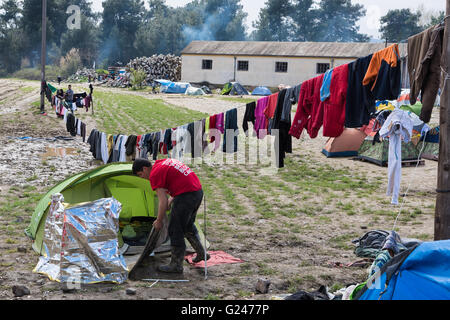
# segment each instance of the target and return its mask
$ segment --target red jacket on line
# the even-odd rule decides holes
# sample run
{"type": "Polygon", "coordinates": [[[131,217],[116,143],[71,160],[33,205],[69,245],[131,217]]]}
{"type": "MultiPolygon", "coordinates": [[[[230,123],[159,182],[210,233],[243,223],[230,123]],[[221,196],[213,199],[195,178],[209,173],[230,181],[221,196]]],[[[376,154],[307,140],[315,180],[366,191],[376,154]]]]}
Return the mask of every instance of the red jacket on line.
{"type": "Polygon", "coordinates": [[[345,109],[348,84],[348,63],[334,68],[330,84],[330,97],[324,101],[323,132],[323,136],[330,137],[337,137],[341,135],[344,129],[345,119],[345,109]]]}
{"type": "Polygon", "coordinates": [[[299,139],[303,130],[305,127],[311,138],[315,138],[322,124],[323,114],[323,104],[320,99],[320,90],[324,75],[325,74],[313,78],[302,83],[299,95],[297,110],[290,129],[289,134],[299,139]]]}

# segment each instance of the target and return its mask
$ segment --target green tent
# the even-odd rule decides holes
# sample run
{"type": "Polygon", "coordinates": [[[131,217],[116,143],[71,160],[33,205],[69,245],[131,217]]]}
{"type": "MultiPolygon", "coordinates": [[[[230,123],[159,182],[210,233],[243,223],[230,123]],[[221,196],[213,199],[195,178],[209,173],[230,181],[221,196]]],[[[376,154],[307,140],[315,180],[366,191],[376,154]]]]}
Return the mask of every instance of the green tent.
{"type": "Polygon", "coordinates": [[[438,161],[439,157],[439,143],[420,141],[416,147],[418,151],[418,152],[422,152],[422,158],[430,160],[438,161]]]}
{"type": "MultiPolygon", "coordinates": [[[[357,159],[362,160],[368,161],[382,166],[387,166],[388,162],[389,152],[389,139],[384,139],[383,141],[373,144],[373,137],[367,137],[363,142],[360,147],[358,151],[358,155],[357,159]]],[[[406,143],[402,141],[402,161],[413,160],[418,160],[419,156],[419,152],[414,144],[411,142],[406,143]]]]}
{"type": "MultiPolygon", "coordinates": [[[[48,212],[52,194],[61,193],[64,197],[64,202],[70,205],[93,201],[102,198],[113,197],[119,201],[122,205],[119,221],[122,227],[119,236],[119,246],[123,245],[122,234],[125,230],[123,226],[129,226],[133,220],[141,221],[146,220],[151,230],[151,222],[156,219],[158,208],[158,200],[155,192],[151,190],[150,184],[148,180],[132,175],[132,163],[110,163],[86,172],[80,173],[66,179],[56,185],[47,192],[38,203],[32,216],[31,221],[25,232],[27,236],[33,240],[33,248],[37,253],[42,253],[42,248],[44,233],[45,223],[48,212]]],[[[204,237],[199,228],[198,228],[202,238],[204,237]]]]}
{"type": "Polygon", "coordinates": [[[417,115],[418,116],[420,116],[422,107],[422,105],[421,103],[417,103],[413,105],[403,105],[399,108],[405,111],[409,111],[417,115]]]}
{"type": "Polygon", "coordinates": [[[230,83],[226,83],[223,88],[221,92],[221,95],[228,95],[233,87],[232,83],[228,82],[230,83]]]}

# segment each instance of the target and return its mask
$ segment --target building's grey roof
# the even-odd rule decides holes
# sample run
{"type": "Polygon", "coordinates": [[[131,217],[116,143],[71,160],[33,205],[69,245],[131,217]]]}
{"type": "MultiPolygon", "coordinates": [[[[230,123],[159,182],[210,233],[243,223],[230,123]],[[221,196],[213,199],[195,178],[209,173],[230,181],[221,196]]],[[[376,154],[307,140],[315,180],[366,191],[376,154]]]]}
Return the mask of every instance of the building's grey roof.
{"type": "MultiPolygon", "coordinates": [[[[351,43],[337,42],[275,42],[253,41],[192,41],[180,54],[214,55],[267,56],[292,57],[323,57],[346,58],[354,58],[363,57],[382,49],[386,47],[385,43],[359,43],[355,42],[351,43]]],[[[400,55],[403,57],[407,55],[407,43],[399,44],[400,55]]]]}

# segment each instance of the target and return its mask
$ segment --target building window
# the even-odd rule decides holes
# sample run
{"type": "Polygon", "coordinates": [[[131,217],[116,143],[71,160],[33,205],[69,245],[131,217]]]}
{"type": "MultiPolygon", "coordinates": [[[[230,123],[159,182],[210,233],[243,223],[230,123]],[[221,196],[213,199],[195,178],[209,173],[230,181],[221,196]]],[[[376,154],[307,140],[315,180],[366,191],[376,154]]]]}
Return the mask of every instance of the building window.
{"type": "Polygon", "coordinates": [[[206,70],[210,70],[212,69],[212,65],[213,61],[211,60],[202,60],[202,69],[206,70]]]}
{"type": "Polygon", "coordinates": [[[238,61],[238,65],[237,70],[240,71],[248,71],[249,61],[238,61]]]}
{"type": "Polygon", "coordinates": [[[329,68],[330,70],[330,64],[328,63],[317,63],[316,68],[316,73],[319,74],[325,73],[329,68]]]}
{"type": "Polygon", "coordinates": [[[276,65],[275,72],[287,72],[288,68],[288,62],[276,62],[276,65]]]}

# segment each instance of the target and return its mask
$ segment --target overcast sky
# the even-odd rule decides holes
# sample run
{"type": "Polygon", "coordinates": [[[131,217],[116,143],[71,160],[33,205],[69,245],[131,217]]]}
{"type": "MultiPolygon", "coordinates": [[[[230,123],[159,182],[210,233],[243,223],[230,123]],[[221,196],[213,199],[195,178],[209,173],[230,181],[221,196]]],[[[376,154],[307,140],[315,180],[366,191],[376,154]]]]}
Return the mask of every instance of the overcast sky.
{"type": "MultiPolygon", "coordinates": [[[[360,20],[359,24],[361,33],[367,34],[373,37],[377,38],[379,34],[378,31],[380,17],[386,14],[389,9],[396,9],[409,8],[415,11],[421,6],[427,11],[445,11],[445,0],[352,0],[352,3],[358,3],[363,5],[366,9],[366,17],[360,20]]],[[[251,30],[251,22],[257,19],[259,11],[264,5],[265,0],[240,0],[244,7],[244,11],[248,13],[247,24],[251,30]]],[[[166,0],[167,4],[174,7],[183,6],[192,0],[166,0]]],[[[92,0],[94,10],[98,11],[102,11],[101,0],[92,0]]]]}

